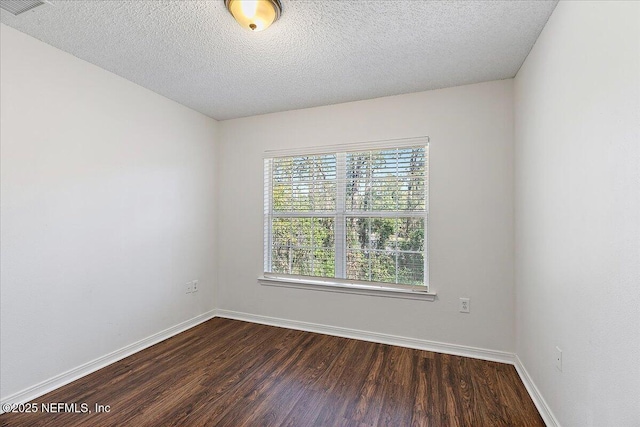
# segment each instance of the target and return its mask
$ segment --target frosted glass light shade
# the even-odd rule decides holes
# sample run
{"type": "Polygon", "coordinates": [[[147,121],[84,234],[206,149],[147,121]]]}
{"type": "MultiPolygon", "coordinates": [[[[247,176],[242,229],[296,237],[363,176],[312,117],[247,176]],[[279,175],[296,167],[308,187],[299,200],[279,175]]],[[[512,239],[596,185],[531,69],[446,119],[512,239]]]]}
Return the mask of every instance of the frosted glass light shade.
{"type": "Polygon", "coordinates": [[[252,31],[261,31],[269,27],[273,22],[279,18],[281,11],[281,7],[278,0],[225,0],[225,4],[232,15],[241,26],[252,31]]]}

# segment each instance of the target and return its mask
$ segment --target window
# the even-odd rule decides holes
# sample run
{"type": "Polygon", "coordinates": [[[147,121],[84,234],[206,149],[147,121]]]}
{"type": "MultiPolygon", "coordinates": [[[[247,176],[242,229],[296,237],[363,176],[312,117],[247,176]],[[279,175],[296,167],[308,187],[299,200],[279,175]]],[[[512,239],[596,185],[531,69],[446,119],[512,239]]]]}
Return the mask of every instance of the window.
{"type": "Polygon", "coordinates": [[[268,153],[265,157],[264,243],[265,277],[272,276],[311,279],[318,283],[328,280],[343,284],[386,285],[392,288],[408,288],[428,290],[427,233],[428,193],[428,139],[420,139],[355,145],[332,149],[324,148],[302,152],[268,153]]]}

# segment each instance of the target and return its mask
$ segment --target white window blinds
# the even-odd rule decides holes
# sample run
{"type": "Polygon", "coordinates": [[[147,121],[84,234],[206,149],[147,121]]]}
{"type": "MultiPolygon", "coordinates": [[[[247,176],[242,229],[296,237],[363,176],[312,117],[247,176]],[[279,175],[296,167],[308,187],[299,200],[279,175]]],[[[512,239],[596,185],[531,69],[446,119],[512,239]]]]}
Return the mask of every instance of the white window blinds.
{"type": "Polygon", "coordinates": [[[368,149],[363,145],[327,153],[285,155],[285,153],[265,157],[264,253],[265,259],[265,273],[284,275],[332,278],[361,282],[378,282],[390,284],[427,286],[427,270],[426,235],[428,204],[428,145],[425,138],[410,144],[394,142],[372,144],[374,148],[368,149]]]}

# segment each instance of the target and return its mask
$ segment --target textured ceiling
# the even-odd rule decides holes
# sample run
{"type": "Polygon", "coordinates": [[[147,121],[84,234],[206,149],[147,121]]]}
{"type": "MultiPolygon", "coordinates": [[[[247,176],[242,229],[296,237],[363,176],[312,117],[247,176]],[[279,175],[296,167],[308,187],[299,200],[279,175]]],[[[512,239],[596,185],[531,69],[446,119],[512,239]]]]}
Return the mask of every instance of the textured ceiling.
{"type": "Polygon", "coordinates": [[[17,16],[1,11],[1,22],[218,120],[336,103],[514,77],[554,8],[557,1],[453,1],[385,0],[363,1],[358,0],[308,1],[284,0],[282,18],[266,31],[254,33],[242,29],[225,9],[223,0],[207,1],[154,0],[150,1],[72,1],[52,0],[53,5],[46,5],[17,16]]]}

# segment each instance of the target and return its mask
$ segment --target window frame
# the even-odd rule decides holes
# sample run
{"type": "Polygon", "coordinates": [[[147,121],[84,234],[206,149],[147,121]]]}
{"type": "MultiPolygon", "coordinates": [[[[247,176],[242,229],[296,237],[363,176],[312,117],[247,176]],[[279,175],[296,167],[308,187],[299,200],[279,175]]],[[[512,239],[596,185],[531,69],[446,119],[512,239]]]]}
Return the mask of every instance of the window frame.
{"type": "MultiPolygon", "coordinates": [[[[429,249],[428,245],[429,199],[429,137],[421,137],[304,148],[264,151],[264,172],[263,253],[264,257],[263,274],[258,281],[263,285],[299,288],[402,298],[434,300],[436,295],[431,288],[429,281],[429,249]],[[335,277],[305,276],[271,272],[273,237],[272,222],[275,217],[296,217],[296,212],[273,213],[273,163],[274,158],[328,155],[336,155],[336,198],[335,211],[327,212],[307,212],[300,217],[327,217],[334,218],[335,242],[335,277]],[[349,279],[338,277],[346,277],[346,267],[348,247],[347,242],[347,218],[356,217],[368,217],[396,218],[403,217],[423,217],[424,229],[423,257],[424,267],[424,284],[412,285],[349,279]],[[425,157],[425,209],[417,211],[390,211],[388,215],[377,211],[350,211],[346,209],[346,158],[349,153],[409,148],[424,147],[425,157]]],[[[396,253],[405,252],[396,250],[396,253]]]]}

